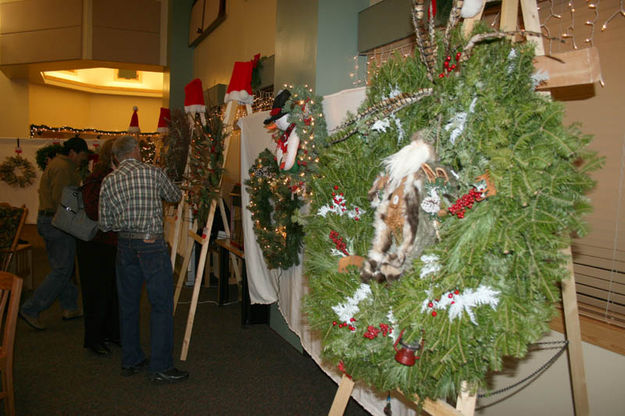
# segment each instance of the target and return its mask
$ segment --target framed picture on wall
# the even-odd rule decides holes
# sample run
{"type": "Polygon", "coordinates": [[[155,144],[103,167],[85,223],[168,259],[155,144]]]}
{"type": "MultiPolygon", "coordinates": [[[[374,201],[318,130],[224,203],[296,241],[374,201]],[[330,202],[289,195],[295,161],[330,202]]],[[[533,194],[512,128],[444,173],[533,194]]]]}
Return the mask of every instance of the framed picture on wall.
{"type": "Polygon", "coordinates": [[[224,21],[226,17],[226,0],[195,0],[191,12],[189,30],[189,46],[193,47],[198,44],[224,21]]]}

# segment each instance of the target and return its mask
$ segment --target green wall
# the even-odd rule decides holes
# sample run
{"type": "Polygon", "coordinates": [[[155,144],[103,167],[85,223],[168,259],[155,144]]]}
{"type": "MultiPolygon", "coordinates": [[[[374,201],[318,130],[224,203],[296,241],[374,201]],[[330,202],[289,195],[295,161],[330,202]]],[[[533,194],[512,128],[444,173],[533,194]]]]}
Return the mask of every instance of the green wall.
{"type": "Polygon", "coordinates": [[[191,10],[194,0],[169,0],[169,7],[168,48],[168,63],[170,74],[169,106],[171,109],[184,107],[184,88],[193,78],[193,49],[188,46],[189,26],[191,10]]]}
{"type": "Polygon", "coordinates": [[[307,85],[314,89],[317,49],[317,18],[318,0],[278,0],[276,10],[276,31],[274,88],[276,92],[286,85],[307,85]]]}
{"type": "MultiPolygon", "coordinates": [[[[369,0],[318,0],[318,14],[316,75],[315,90],[318,95],[327,95],[344,89],[353,88],[354,79],[349,76],[354,70],[355,66],[354,57],[358,55],[358,12],[369,6],[369,0]]],[[[358,66],[364,69],[366,57],[358,57],[358,66]]]]}

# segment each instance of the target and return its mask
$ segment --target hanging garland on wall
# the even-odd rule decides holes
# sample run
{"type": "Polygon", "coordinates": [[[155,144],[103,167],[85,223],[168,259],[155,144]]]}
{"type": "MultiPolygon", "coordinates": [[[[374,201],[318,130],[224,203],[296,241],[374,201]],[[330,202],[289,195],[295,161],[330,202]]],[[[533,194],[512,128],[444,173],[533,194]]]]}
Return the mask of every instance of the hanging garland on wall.
{"type": "MultiPolygon", "coordinates": [[[[46,125],[40,125],[30,124],[30,134],[32,138],[65,136],[72,135],[95,136],[98,138],[109,136],[121,136],[129,133],[126,131],[112,131],[93,129],[89,128],[81,129],[66,126],[60,127],[50,127],[46,125]]],[[[157,132],[150,133],[145,132],[138,133],[140,139],[156,138],[161,134],[157,132]]]]}
{"type": "Polygon", "coordinates": [[[440,34],[429,44],[422,17],[415,19],[421,56],[394,58],[379,68],[370,85],[361,111],[327,141],[334,144],[319,154],[319,169],[325,174],[311,179],[312,204],[305,228],[305,270],[311,290],[303,305],[311,326],[320,332],[324,357],[354,378],[384,391],[397,389],[424,398],[455,398],[464,380],[475,389],[486,386],[485,372],[501,370],[503,356],[524,357],[529,346],[546,332],[559,298],[558,281],[569,277],[562,249],[570,246],[572,231],[582,236],[586,230],[580,216],[591,208],[585,193],[594,185],[588,174],[599,167],[602,161],[586,148],[590,139],[575,126],[567,127],[562,124],[564,106],[534,92],[542,76],[534,73],[532,47],[512,43],[480,26],[471,42],[464,39],[452,23],[446,38],[440,34]],[[392,185],[393,170],[411,148],[423,159],[412,164],[433,161],[450,174],[450,181],[438,189],[434,183],[424,187],[425,174],[410,170],[399,185],[392,185]],[[394,202],[412,203],[404,197],[414,183],[422,185],[417,211],[402,211],[405,227],[396,233],[386,214],[394,202]],[[340,274],[337,268],[339,258],[362,255],[364,268],[350,267],[340,274]],[[401,251],[416,216],[419,222],[413,246],[407,254],[401,251]],[[341,215],[359,208],[360,216],[341,215]]]}

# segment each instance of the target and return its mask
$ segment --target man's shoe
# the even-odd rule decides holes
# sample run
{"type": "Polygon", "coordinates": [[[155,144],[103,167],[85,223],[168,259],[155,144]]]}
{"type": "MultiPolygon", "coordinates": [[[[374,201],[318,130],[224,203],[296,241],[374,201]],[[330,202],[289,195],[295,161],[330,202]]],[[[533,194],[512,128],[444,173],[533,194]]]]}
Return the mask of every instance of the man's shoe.
{"type": "Polygon", "coordinates": [[[98,343],[94,344],[91,344],[84,347],[87,348],[93,352],[94,354],[102,356],[107,356],[111,354],[111,350],[103,343],[98,343]]]}
{"type": "Polygon", "coordinates": [[[113,344],[117,346],[117,347],[121,347],[121,342],[119,338],[104,338],[104,343],[107,347],[111,344],[113,344]]]}
{"type": "Polygon", "coordinates": [[[136,374],[143,371],[148,365],[149,362],[147,358],[145,359],[139,363],[129,367],[122,367],[121,374],[124,377],[128,377],[136,374]]]}
{"type": "Polygon", "coordinates": [[[151,374],[150,379],[153,383],[160,384],[169,384],[179,382],[184,380],[189,377],[189,373],[186,371],[173,368],[172,369],[160,372],[156,372],[151,374]]]}
{"type": "Polygon", "coordinates": [[[66,320],[71,320],[75,319],[80,318],[83,316],[83,312],[79,309],[75,309],[77,310],[64,310],[62,315],[62,319],[68,321],[66,320]]]}
{"type": "Polygon", "coordinates": [[[33,317],[28,315],[24,313],[20,310],[19,315],[28,325],[37,330],[44,330],[47,328],[39,321],[38,317],[33,317]]]}

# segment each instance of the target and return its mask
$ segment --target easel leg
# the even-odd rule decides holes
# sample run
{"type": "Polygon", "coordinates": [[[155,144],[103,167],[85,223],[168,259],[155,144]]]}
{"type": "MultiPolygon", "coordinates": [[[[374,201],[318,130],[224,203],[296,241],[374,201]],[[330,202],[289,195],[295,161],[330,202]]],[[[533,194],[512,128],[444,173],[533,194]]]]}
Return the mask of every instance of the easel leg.
{"type": "Polygon", "coordinates": [[[181,268],[179,271],[179,276],[178,278],[174,296],[174,307],[173,311],[175,315],[176,310],[179,300],[184,279],[187,274],[187,270],[192,252],[193,248],[193,242],[191,239],[187,244],[185,255],[181,268]]]}
{"type": "MultiPolygon", "coordinates": [[[[222,197],[219,200],[219,206],[222,218],[222,222],[224,226],[227,238],[231,237],[230,229],[228,224],[228,220],[225,209],[224,203],[222,197]]],[[[241,278],[237,260],[234,254],[230,253],[230,259],[232,263],[235,273],[237,280],[237,282],[241,281],[241,278]]]]}
{"type": "Polygon", "coordinates": [[[181,201],[178,205],[176,212],[173,239],[172,238],[171,258],[172,268],[174,268],[175,264],[180,234],[180,229],[182,222],[182,215],[183,211],[184,201],[181,201]]]}
{"type": "Polygon", "coordinates": [[[348,402],[350,397],[353,390],[354,384],[353,380],[344,374],[343,375],[336,394],[330,410],[328,414],[330,416],[338,416],[343,415],[348,402]]]}
{"type": "Polygon", "coordinates": [[[204,273],[204,269],[209,243],[211,230],[216,208],[216,201],[212,200],[210,208],[207,222],[203,232],[203,239],[200,257],[198,266],[197,266],[193,292],[183,342],[180,360],[185,361],[187,356],[195,314],[199,297],[200,290],[204,273]]]}
{"type": "Polygon", "coordinates": [[[461,391],[457,398],[456,409],[461,412],[465,416],[473,416],[474,414],[476,404],[477,396],[475,393],[471,395],[467,381],[463,381],[461,385],[461,391]]]}
{"type": "Polygon", "coordinates": [[[566,335],[568,342],[568,353],[575,412],[575,416],[585,416],[589,414],[589,406],[584,365],[581,334],[575,285],[575,280],[572,261],[571,247],[564,251],[568,257],[567,264],[567,268],[569,271],[570,278],[561,282],[562,290],[562,297],[566,335]]]}

